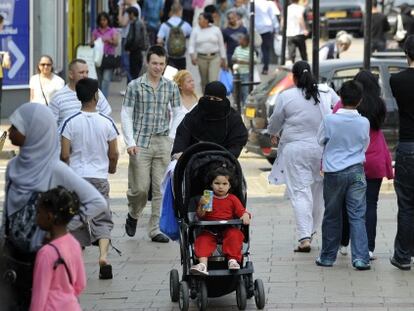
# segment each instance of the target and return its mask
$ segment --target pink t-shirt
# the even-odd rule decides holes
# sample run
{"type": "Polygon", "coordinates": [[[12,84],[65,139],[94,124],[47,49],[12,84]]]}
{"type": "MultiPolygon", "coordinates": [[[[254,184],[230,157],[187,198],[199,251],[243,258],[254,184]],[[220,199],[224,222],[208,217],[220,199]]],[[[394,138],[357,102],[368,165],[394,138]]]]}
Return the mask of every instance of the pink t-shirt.
{"type": "MultiPolygon", "coordinates": [[[[377,179],[385,177],[391,179],[394,177],[391,160],[391,155],[388,148],[385,138],[381,130],[376,130],[370,129],[370,143],[365,153],[366,161],[364,164],[364,168],[365,174],[367,179],[377,179]]],[[[338,102],[333,109],[334,114],[338,109],[343,108],[342,102],[338,102]]]]}
{"type": "Polygon", "coordinates": [[[104,54],[113,55],[115,55],[116,48],[117,47],[113,45],[106,42],[105,41],[106,40],[113,39],[117,34],[117,30],[114,28],[108,27],[105,29],[97,28],[93,30],[92,35],[94,40],[99,39],[97,38],[102,38],[102,41],[104,41],[104,50],[104,54]]]}
{"type": "Polygon", "coordinates": [[[86,286],[86,278],[81,248],[79,243],[70,233],[50,242],[57,247],[69,270],[72,280],[72,286],[70,283],[68,274],[63,264],[59,264],[54,271],[54,264],[59,257],[55,249],[49,245],[44,245],[37,253],[34,270],[32,296],[30,311],[76,311],[81,310],[78,300],[80,294],[86,286]]]}

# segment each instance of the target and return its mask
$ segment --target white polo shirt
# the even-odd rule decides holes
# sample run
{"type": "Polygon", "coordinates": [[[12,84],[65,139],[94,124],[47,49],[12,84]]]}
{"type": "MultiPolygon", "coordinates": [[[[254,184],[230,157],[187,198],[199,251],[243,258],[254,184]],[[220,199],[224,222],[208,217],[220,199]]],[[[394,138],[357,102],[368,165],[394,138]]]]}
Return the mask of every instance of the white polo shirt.
{"type": "Polygon", "coordinates": [[[109,142],[117,138],[119,133],[114,122],[110,117],[98,112],[87,112],[81,111],[67,118],[62,125],[61,131],[61,135],[71,141],[70,167],[80,176],[84,178],[96,178],[107,179],[108,175],[109,161],[108,154],[109,146],[109,142]]]}

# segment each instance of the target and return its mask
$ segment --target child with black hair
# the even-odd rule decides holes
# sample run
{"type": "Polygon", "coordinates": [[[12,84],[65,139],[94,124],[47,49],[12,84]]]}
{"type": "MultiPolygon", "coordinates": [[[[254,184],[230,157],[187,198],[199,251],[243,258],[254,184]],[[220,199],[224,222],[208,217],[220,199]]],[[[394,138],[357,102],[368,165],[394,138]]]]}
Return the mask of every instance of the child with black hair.
{"type": "MultiPolygon", "coordinates": [[[[238,218],[242,220],[245,225],[250,224],[250,215],[237,197],[229,192],[234,183],[232,173],[226,168],[220,167],[209,172],[207,179],[209,187],[214,193],[211,212],[204,210],[203,206],[208,203],[204,195],[200,198],[197,208],[197,215],[200,220],[210,221],[227,220],[238,218]]],[[[190,274],[208,275],[207,267],[208,259],[216,249],[218,236],[222,236],[222,250],[228,259],[228,268],[231,270],[239,270],[242,257],[242,247],[244,236],[242,232],[238,228],[232,227],[227,227],[223,230],[218,232],[203,230],[197,237],[194,244],[195,253],[200,263],[191,267],[190,274]]]]}
{"type": "Polygon", "coordinates": [[[79,243],[67,230],[67,225],[74,216],[79,213],[80,206],[79,199],[76,193],[68,191],[62,185],[40,194],[38,199],[37,208],[37,224],[41,229],[49,232],[51,241],[38,251],[36,258],[34,270],[32,296],[30,311],[61,310],[70,310],[72,311],[81,310],[78,300],[80,294],[86,286],[86,278],[81,248],[79,243]]]}
{"type": "Polygon", "coordinates": [[[345,203],[349,220],[352,257],[352,266],[358,270],[366,270],[370,269],[367,234],[365,226],[366,200],[366,190],[367,184],[364,171],[365,153],[369,144],[370,121],[358,113],[357,109],[362,99],[363,89],[360,83],[354,80],[343,83],[340,93],[343,107],[334,114],[329,115],[324,118],[318,132],[318,141],[324,148],[322,163],[322,168],[324,173],[323,190],[325,209],[322,226],[322,247],[319,258],[315,260],[318,266],[331,267],[335,261],[340,244],[342,227],[342,208],[345,203]]]}

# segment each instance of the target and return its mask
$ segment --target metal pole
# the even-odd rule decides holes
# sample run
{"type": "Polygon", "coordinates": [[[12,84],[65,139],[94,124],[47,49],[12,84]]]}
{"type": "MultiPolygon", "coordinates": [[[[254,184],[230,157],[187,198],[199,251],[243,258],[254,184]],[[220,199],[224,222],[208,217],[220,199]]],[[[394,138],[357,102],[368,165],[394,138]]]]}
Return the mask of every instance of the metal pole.
{"type": "Polygon", "coordinates": [[[313,12],[312,33],[312,67],[313,75],[318,82],[319,78],[319,50],[320,28],[320,23],[319,0],[313,0],[313,12]]]}
{"type": "Polygon", "coordinates": [[[281,60],[281,65],[285,65],[286,61],[286,54],[285,56],[286,51],[286,47],[287,41],[286,32],[287,26],[286,28],[287,22],[287,16],[288,4],[289,0],[284,0],[283,7],[283,22],[282,33],[281,60]]]}
{"type": "MultiPolygon", "coordinates": [[[[250,33],[250,37],[249,64],[249,81],[252,82],[254,81],[254,55],[255,51],[254,46],[254,29],[255,9],[255,2],[254,0],[250,0],[250,23],[249,27],[250,33]]],[[[253,88],[253,84],[249,84],[249,93],[252,92],[253,88]]]]}
{"type": "Polygon", "coordinates": [[[366,0],[365,5],[366,11],[365,9],[364,30],[364,69],[369,70],[370,68],[371,45],[371,32],[372,10],[372,0],[366,0]]]}

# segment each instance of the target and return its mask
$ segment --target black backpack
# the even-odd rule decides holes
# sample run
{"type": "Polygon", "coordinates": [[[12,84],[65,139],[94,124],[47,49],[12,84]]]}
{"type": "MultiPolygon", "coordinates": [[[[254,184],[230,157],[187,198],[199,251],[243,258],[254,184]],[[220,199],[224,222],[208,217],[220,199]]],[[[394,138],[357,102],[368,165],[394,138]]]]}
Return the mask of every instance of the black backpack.
{"type": "Polygon", "coordinates": [[[129,31],[126,38],[125,49],[125,50],[130,52],[143,51],[147,50],[149,46],[149,40],[145,24],[140,20],[138,19],[132,24],[130,24],[129,31]]]}
{"type": "Polygon", "coordinates": [[[184,56],[186,51],[186,38],[184,33],[181,27],[184,23],[183,19],[176,27],[172,25],[168,22],[167,21],[166,24],[170,29],[169,35],[167,41],[167,48],[168,56],[174,58],[180,58],[184,56]]]}

